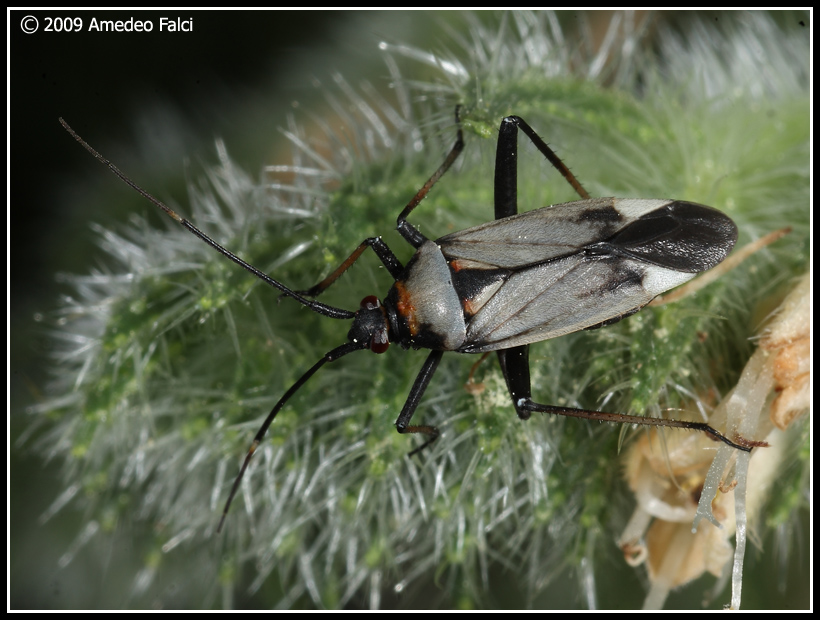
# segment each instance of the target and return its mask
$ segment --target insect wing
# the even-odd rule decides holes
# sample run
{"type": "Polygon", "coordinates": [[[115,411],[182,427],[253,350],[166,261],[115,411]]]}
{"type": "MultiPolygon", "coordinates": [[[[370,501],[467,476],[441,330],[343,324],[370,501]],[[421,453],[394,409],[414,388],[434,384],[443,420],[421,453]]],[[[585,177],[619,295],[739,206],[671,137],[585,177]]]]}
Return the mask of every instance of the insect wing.
{"type": "Polygon", "coordinates": [[[437,242],[451,266],[454,281],[469,318],[463,352],[491,351],[541,341],[604,323],[631,314],[663,292],[685,282],[722,261],[734,245],[737,235],[733,221],[719,211],[693,203],[665,200],[627,200],[604,198],[568,203],[509,217],[442,237],[437,242]]]}

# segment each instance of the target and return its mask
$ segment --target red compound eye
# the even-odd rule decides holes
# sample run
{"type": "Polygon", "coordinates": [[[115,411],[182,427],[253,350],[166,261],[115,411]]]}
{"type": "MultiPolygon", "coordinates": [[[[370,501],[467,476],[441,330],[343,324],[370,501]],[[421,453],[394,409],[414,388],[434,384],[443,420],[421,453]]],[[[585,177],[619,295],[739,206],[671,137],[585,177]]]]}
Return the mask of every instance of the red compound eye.
{"type": "Polygon", "coordinates": [[[389,342],[386,330],[379,330],[373,334],[370,344],[371,351],[377,354],[384,353],[389,347],[389,342]]]}
{"type": "Polygon", "coordinates": [[[371,310],[376,309],[380,306],[380,302],[378,298],[374,295],[370,295],[361,300],[360,307],[363,309],[371,310]]]}

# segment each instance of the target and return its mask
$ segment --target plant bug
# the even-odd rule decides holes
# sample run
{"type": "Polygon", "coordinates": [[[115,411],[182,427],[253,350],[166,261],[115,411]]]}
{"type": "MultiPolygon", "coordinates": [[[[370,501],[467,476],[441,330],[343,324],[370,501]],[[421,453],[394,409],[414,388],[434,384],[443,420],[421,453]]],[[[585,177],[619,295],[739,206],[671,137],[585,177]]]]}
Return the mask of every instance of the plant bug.
{"type": "Polygon", "coordinates": [[[455,161],[465,146],[456,108],[457,138],[445,160],[397,217],[397,231],[417,252],[404,266],[379,237],[366,238],[332,274],[308,290],[294,291],[235,255],[143,189],[92,148],[61,119],[61,124],[76,140],[113,173],[194,235],[280,292],[325,317],[352,320],[347,342],[326,353],[283,394],[258,430],[227,499],[217,531],[221,529],[252,456],[281,408],[322,366],[363,348],[382,354],[393,341],[405,349],[431,349],[395,423],[399,433],[424,434],[428,439],[409,454],[419,453],[439,436],[437,427],[411,424],[411,419],[445,352],[472,353],[496,352],[516,412],[523,421],[538,412],[602,421],[699,430],[743,452],[764,444],[737,436],[730,438],[705,423],[594,411],[541,404],[532,400],[529,367],[529,344],[585,329],[604,327],[635,313],[660,294],[723,262],[738,238],[733,220],[715,209],[690,202],[671,200],[591,198],[570,170],[522,118],[510,115],[501,121],[497,146],[494,181],[495,220],[430,241],[406,219],[455,161]],[[519,128],[583,199],[519,214],[517,202],[517,145],[519,128]],[[315,299],[349,269],[369,246],[395,280],[386,297],[365,296],[356,312],[323,304],[315,299]]]}

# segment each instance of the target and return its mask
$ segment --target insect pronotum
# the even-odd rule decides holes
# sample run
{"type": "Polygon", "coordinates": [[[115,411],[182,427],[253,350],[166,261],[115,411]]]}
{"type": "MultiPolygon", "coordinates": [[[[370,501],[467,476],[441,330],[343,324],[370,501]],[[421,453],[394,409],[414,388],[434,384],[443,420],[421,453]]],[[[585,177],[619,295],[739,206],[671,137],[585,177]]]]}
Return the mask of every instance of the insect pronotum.
{"type": "Polygon", "coordinates": [[[382,354],[393,341],[405,349],[429,348],[430,352],[395,423],[399,433],[424,434],[428,439],[409,454],[418,453],[439,436],[435,426],[409,424],[444,352],[483,353],[495,351],[517,415],[523,420],[538,412],[610,422],[699,430],[737,449],[747,451],[766,444],[736,436],[730,438],[703,422],[654,418],[540,404],[531,399],[529,344],[578,331],[606,326],[638,311],[658,295],[723,262],[737,240],[737,230],[731,219],[713,208],[678,200],[591,198],[573,174],[524,120],[512,115],[501,120],[496,156],[494,200],[495,220],[430,241],[406,219],[459,156],[465,144],[456,109],[457,139],[445,160],[397,217],[397,232],[417,251],[405,266],[379,237],[366,238],[332,274],[308,290],[295,291],[239,258],[131,180],[83,140],[60,118],[61,125],[86,149],[117,176],[194,235],[286,296],[328,318],[353,320],[347,342],[327,352],[290,387],[273,407],[255,436],[229,494],[217,530],[221,529],[253,454],[281,408],[324,365],[363,348],[382,354]],[[517,144],[519,128],[583,199],[519,214],[517,202],[517,144]],[[349,268],[369,246],[395,280],[386,297],[365,296],[356,312],[330,306],[314,300],[349,268]]]}

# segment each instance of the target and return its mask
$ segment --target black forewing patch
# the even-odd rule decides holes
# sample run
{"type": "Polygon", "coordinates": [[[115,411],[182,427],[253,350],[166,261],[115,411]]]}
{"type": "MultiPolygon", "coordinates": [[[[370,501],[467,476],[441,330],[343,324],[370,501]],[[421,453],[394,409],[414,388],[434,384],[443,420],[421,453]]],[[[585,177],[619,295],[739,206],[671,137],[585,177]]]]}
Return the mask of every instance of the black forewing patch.
{"type": "Polygon", "coordinates": [[[587,251],[591,254],[621,255],[682,272],[693,273],[708,270],[724,260],[733,247],[737,239],[737,230],[732,220],[719,211],[699,204],[681,201],[676,201],[644,215],[607,240],[589,247],[587,251]]]}

